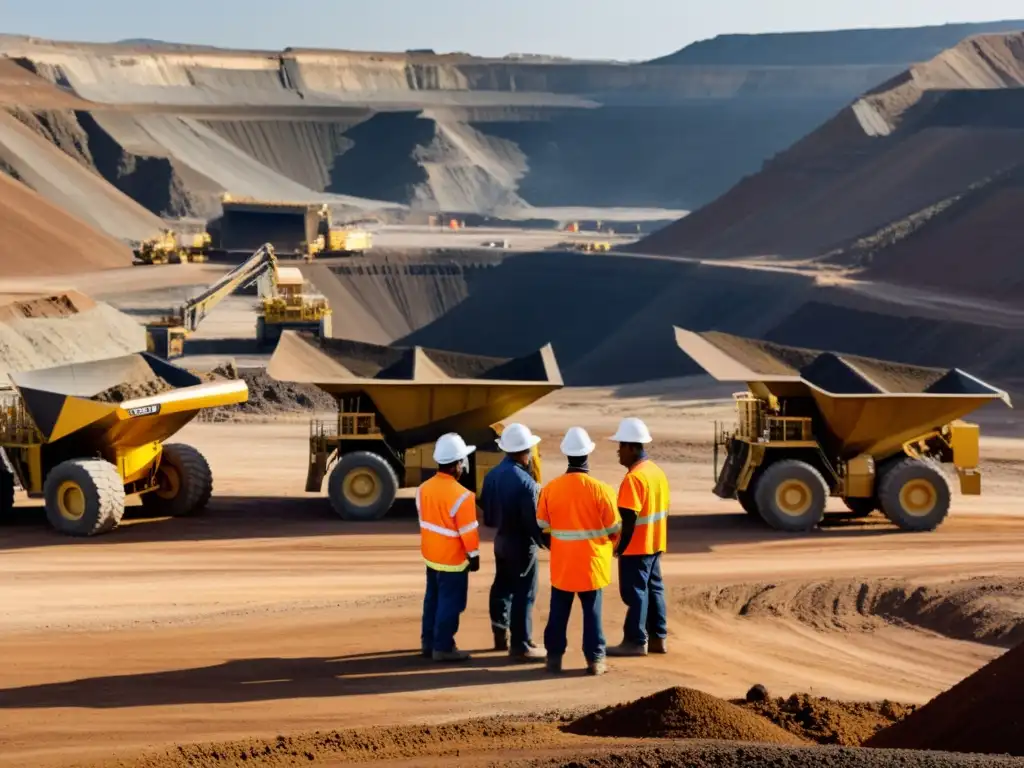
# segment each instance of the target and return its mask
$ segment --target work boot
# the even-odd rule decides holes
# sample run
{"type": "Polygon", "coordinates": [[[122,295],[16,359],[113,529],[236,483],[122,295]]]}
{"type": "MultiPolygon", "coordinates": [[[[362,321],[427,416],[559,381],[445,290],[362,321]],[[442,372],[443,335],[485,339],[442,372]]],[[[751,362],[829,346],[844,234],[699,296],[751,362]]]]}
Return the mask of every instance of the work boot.
{"type": "Polygon", "coordinates": [[[543,661],[546,657],[546,651],[542,648],[529,646],[524,649],[518,649],[510,651],[509,655],[512,660],[528,663],[543,661]]]}
{"type": "Polygon", "coordinates": [[[434,650],[432,654],[433,661],[438,662],[459,662],[468,661],[471,657],[470,652],[463,651],[454,646],[451,651],[440,651],[434,650]]]}
{"type": "Polygon", "coordinates": [[[649,640],[648,652],[654,654],[667,654],[666,638],[651,637],[649,640]]]}
{"type": "Polygon", "coordinates": [[[647,656],[648,652],[648,648],[647,643],[638,644],[624,640],[620,645],[607,647],[607,656],[624,657],[638,657],[647,656]]]}
{"type": "Polygon", "coordinates": [[[600,659],[589,662],[586,671],[588,676],[597,676],[604,675],[607,671],[607,666],[604,659],[600,659]]]}
{"type": "Polygon", "coordinates": [[[560,656],[555,657],[549,656],[546,661],[546,668],[548,672],[558,674],[562,672],[562,657],[560,656]]]}
{"type": "Polygon", "coordinates": [[[509,649],[507,630],[493,628],[494,646],[494,651],[508,651],[509,649]]]}

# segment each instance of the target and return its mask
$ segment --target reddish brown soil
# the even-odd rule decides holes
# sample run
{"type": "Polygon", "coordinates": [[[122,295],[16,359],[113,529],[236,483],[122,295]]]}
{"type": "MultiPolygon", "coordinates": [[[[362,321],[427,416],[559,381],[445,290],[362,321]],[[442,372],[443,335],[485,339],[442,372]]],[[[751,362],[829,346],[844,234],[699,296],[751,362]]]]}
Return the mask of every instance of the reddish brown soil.
{"type": "Polygon", "coordinates": [[[807,694],[794,694],[787,698],[778,698],[755,702],[736,701],[737,705],[766,718],[787,731],[807,740],[823,744],[834,744],[844,746],[859,746],[878,732],[912,713],[915,707],[889,702],[846,702],[811,696],[807,694]]]}
{"type": "Polygon", "coordinates": [[[766,721],[762,718],[726,701],[692,689],[676,687],[628,703],[607,708],[583,717],[566,726],[566,731],[577,735],[660,738],[715,739],[782,744],[801,744],[803,740],[766,721]]]}
{"type": "Polygon", "coordinates": [[[96,230],[6,174],[0,171],[0,271],[5,276],[66,274],[131,265],[132,253],[128,246],[96,230]]]}
{"type": "Polygon", "coordinates": [[[0,104],[18,105],[24,107],[49,108],[80,108],[87,106],[87,102],[67,93],[8,59],[0,59],[0,104]]]}
{"type": "Polygon", "coordinates": [[[866,746],[905,749],[922,749],[1024,756],[1024,645],[1019,645],[996,659],[928,703],[912,715],[880,733],[866,742],[866,746]]]}

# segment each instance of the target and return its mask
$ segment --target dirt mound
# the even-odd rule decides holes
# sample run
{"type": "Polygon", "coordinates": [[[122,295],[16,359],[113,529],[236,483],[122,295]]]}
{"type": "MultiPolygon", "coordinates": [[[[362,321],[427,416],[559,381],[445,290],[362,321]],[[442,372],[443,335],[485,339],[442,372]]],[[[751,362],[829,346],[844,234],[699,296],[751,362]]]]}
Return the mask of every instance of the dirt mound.
{"type": "Polygon", "coordinates": [[[794,694],[787,698],[777,698],[751,702],[738,701],[734,703],[769,720],[783,729],[804,739],[822,744],[834,744],[844,746],[858,746],[883,729],[911,714],[916,708],[912,705],[905,705],[889,702],[847,702],[801,694],[794,694]]]}
{"type": "Polygon", "coordinates": [[[731,703],[692,689],[673,687],[629,703],[609,707],[581,718],[564,727],[567,732],[579,735],[596,736],[700,739],[714,739],[781,744],[798,744],[803,740],[731,703]]]}
{"type": "Polygon", "coordinates": [[[133,256],[127,246],[72,215],[0,170],[0,270],[4,277],[65,274],[130,265],[133,256]]]}
{"type": "Polygon", "coordinates": [[[866,746],[903,749],[922,749],[960,752],[1006,754],[1024,757],[1024,645],[1018,645],[931,701],[910,716],[885,730],[866,742],[866,746]]]}
{"type": "Polygon", "coordinates": [[[271,417],[279,415],[324,412],[333,412],[338,409],[334,398],[317,387],[305,384],[296,384],[280,382],[270,378],[264,369],[239,369],[236,375],[245,381],[249,389],[249,396],[247,402],[217,408],[204,412],[202,417],[204,421],[232,421],[246,418],[271,417]]]}
{"type": "Polygon", "coordinates": [[[28,107],[56,109],[63,108],[79,108],[86,106],[86,102],[62,90],[10,59],[0,57],[0,104],[28,107]]]}

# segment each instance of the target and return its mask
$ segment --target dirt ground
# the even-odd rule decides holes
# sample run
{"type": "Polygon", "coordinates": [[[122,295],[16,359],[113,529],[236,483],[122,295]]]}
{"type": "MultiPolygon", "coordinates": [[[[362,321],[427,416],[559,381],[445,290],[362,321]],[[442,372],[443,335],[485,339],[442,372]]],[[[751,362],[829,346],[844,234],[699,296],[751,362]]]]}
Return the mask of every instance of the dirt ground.
{"type": "MultiPolygon", "coordinates": [[[[1012,438],[985,438],[986,496],[956,500],[946,525],[927,536],[895,533],[880,516],[856,523],[837,520],[812,536],[787,536],[756,526],[735,506],[711,496],[710,423],[729,411],[721,401],[676,400],[666,391],[629,389],[617,400],[609,390],[566,390],[551,396],[521,415],[542,436],[546,476],[562,471],[556,443],[565,427],[583,423],[598,443],[594,472],[613,484],[622,475],[607,437],[625,412],[645,417],[657,439],[653,454],[666,469],[673,487],[670,550],[663,567],[670,592],[670,655],[612,662],[607,677],[584,677],[582,654],[566,656],[567,676],[552,679],[540,668],[510,665],[502,655],[491,651],[486,595],[494,568],[487,543],[458,637],[461,646],[479,653],[465,668],[434,667],[417,658],[423,573],[414,514],[406,500],[379,524],[346,524],[335,518],[324,498],[303,493],[307,424],[299,417],[268,423],[192,424],[179,435],[205,452],[215,473],[215,496],[206,515],[194,519],[132,520],[111,535],[78,542],[60,537],[46,529],[31,501],[0,533],[0,657],[5,660],[0,693],[0,765],[53,766],[115,760],[130,766],[141,753],[197,742],[222,742],[380,725],[426,727],[481,716],[535,717],[539,711],[595,709],[679,685],[733,700],[760,682],[775,696],[804,693],[841,699],[922,704],[1002,653],[998,634],[981,642],[905,611],[893,620],[884,600],[842,602],[835,593],[899,583],[909,595],[919,586],[941,590],[975,576],[1011,582],[1024,576],[1024,517],[1016,503],[1024,445],[1012,438]],[[778,586],[778,596],[734,601],[750,584],[778,586]]],[[[979,601],[1012,623],[1021,601],[977,588],[961,609],[970,614],[979,601]]],[[[557,744],[534,748],[530,739],[516,745],[493,742],[503,759],[550,759],[557,744]]],[[[613,583],[604,602],[608,642],[618,642],[624,612],[613,583]]],[[[533,636],[540,641],[547,614],[548,580],[543,566],[533,636]]],[[[578,613],[569,626],[574,648],[581,633],[578,613]]]]}

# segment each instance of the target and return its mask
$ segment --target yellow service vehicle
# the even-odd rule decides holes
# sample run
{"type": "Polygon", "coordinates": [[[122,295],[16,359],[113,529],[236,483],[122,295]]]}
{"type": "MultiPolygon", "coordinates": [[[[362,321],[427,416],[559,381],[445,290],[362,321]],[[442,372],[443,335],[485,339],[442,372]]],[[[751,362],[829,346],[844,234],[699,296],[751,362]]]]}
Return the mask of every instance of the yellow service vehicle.
{"type": "Polygon", "coordinates": [[[714,451],[716,482],[713,493],[724,499],[737,499],[745,511],[781,531],[808,531],[821,523],[829,496],[841,498],[852,516],[863,517],[879,510],[897,527],[911,531],[932,530],[943,522],[951,506],[951,488],[942,465],[952,464],[963,495],[981,494],[979,427],[960,418],[993,400],[1011,406],[1008,394],[958,369],[942,371],[810,350],[781,347],[774,358],[761,343],[722,334],[674,329],[679,347],[718,381],[746,381],[749,390],[735,395],[737,424],[729,430],[716,424],[714,451]],[[725,453],[724,463],[718,471],[719,450],[725,453]],[[800,360],[799,368],[785,360],[800,360]]]}
{"type": "MultiPolygon", "coordinates": [[[[345,520],[374,520],[385,516],[401,488],[416,487],[437,471],[432,456],[433,442],[445,432],[456,431],[479,449],[470,457],[470,473],[461,480],[466,487],[479,493],[485,474],[504,456],[495,445],[506,418],[564,385],[550,344],[533,354],[513,359],[490,358],[419,348],[400,349],[338,339],[318,339],[310,333],[285,332],[266,370],[271,378],[284,382],[313,384],[334,397],[339,407],[335,418],[310,422],[306,492],[319,493],[326,478],[330,503],[336,512],[345,520]]],[[[539,452],[535,453],[534,471],[540,476],[539,452]]]]}
{"type": "Polygon", "coordinates": [[[110,531],[122,522],[127,495],[140,494],[143,507],[159,516],[191,515],[203,509],[212,495],[212,476],[205,458],[192,446],[164,442],[206,408],[230,405],[248,400],[248,386],[241,380],[203,383],[196,375],[145,353],[111,359],[10,374],[15,389],[0,393],[0,518],[13,507],[15,480],[31,498],[44,498],[47,521],[59,532],[73,536],[90,536],[110,531]],[[151,387],[163,392],[134,398],[130,382],[147,381],[151,387]],[[123,385],[129,397],[119,402],[108,394],[123,385]]]}
{"type": "Polygon", "coordinates": [[[188,246],[183,246],[177,234],[169,229],[163,229],[161,234],[136,244],[132,251],[136,259],[135,264],[148,265],[195,263],[202,263],[208,260],[208,252],[211,246],[211,236],[206,232],[198,233],[191,236],[188,246]]]}
{"type": "Polygon", "coordinates": [[[306,292],[306,283],[300,270],[293,267],[277,267],[273,273],[273,284],[270,294],[262,297],[260,315],[257,320],[256,338],[258,344],[276,343],[284,330],[312,330],[325,339],[332,336],[332,312],[324,296],[306,292]]]}

